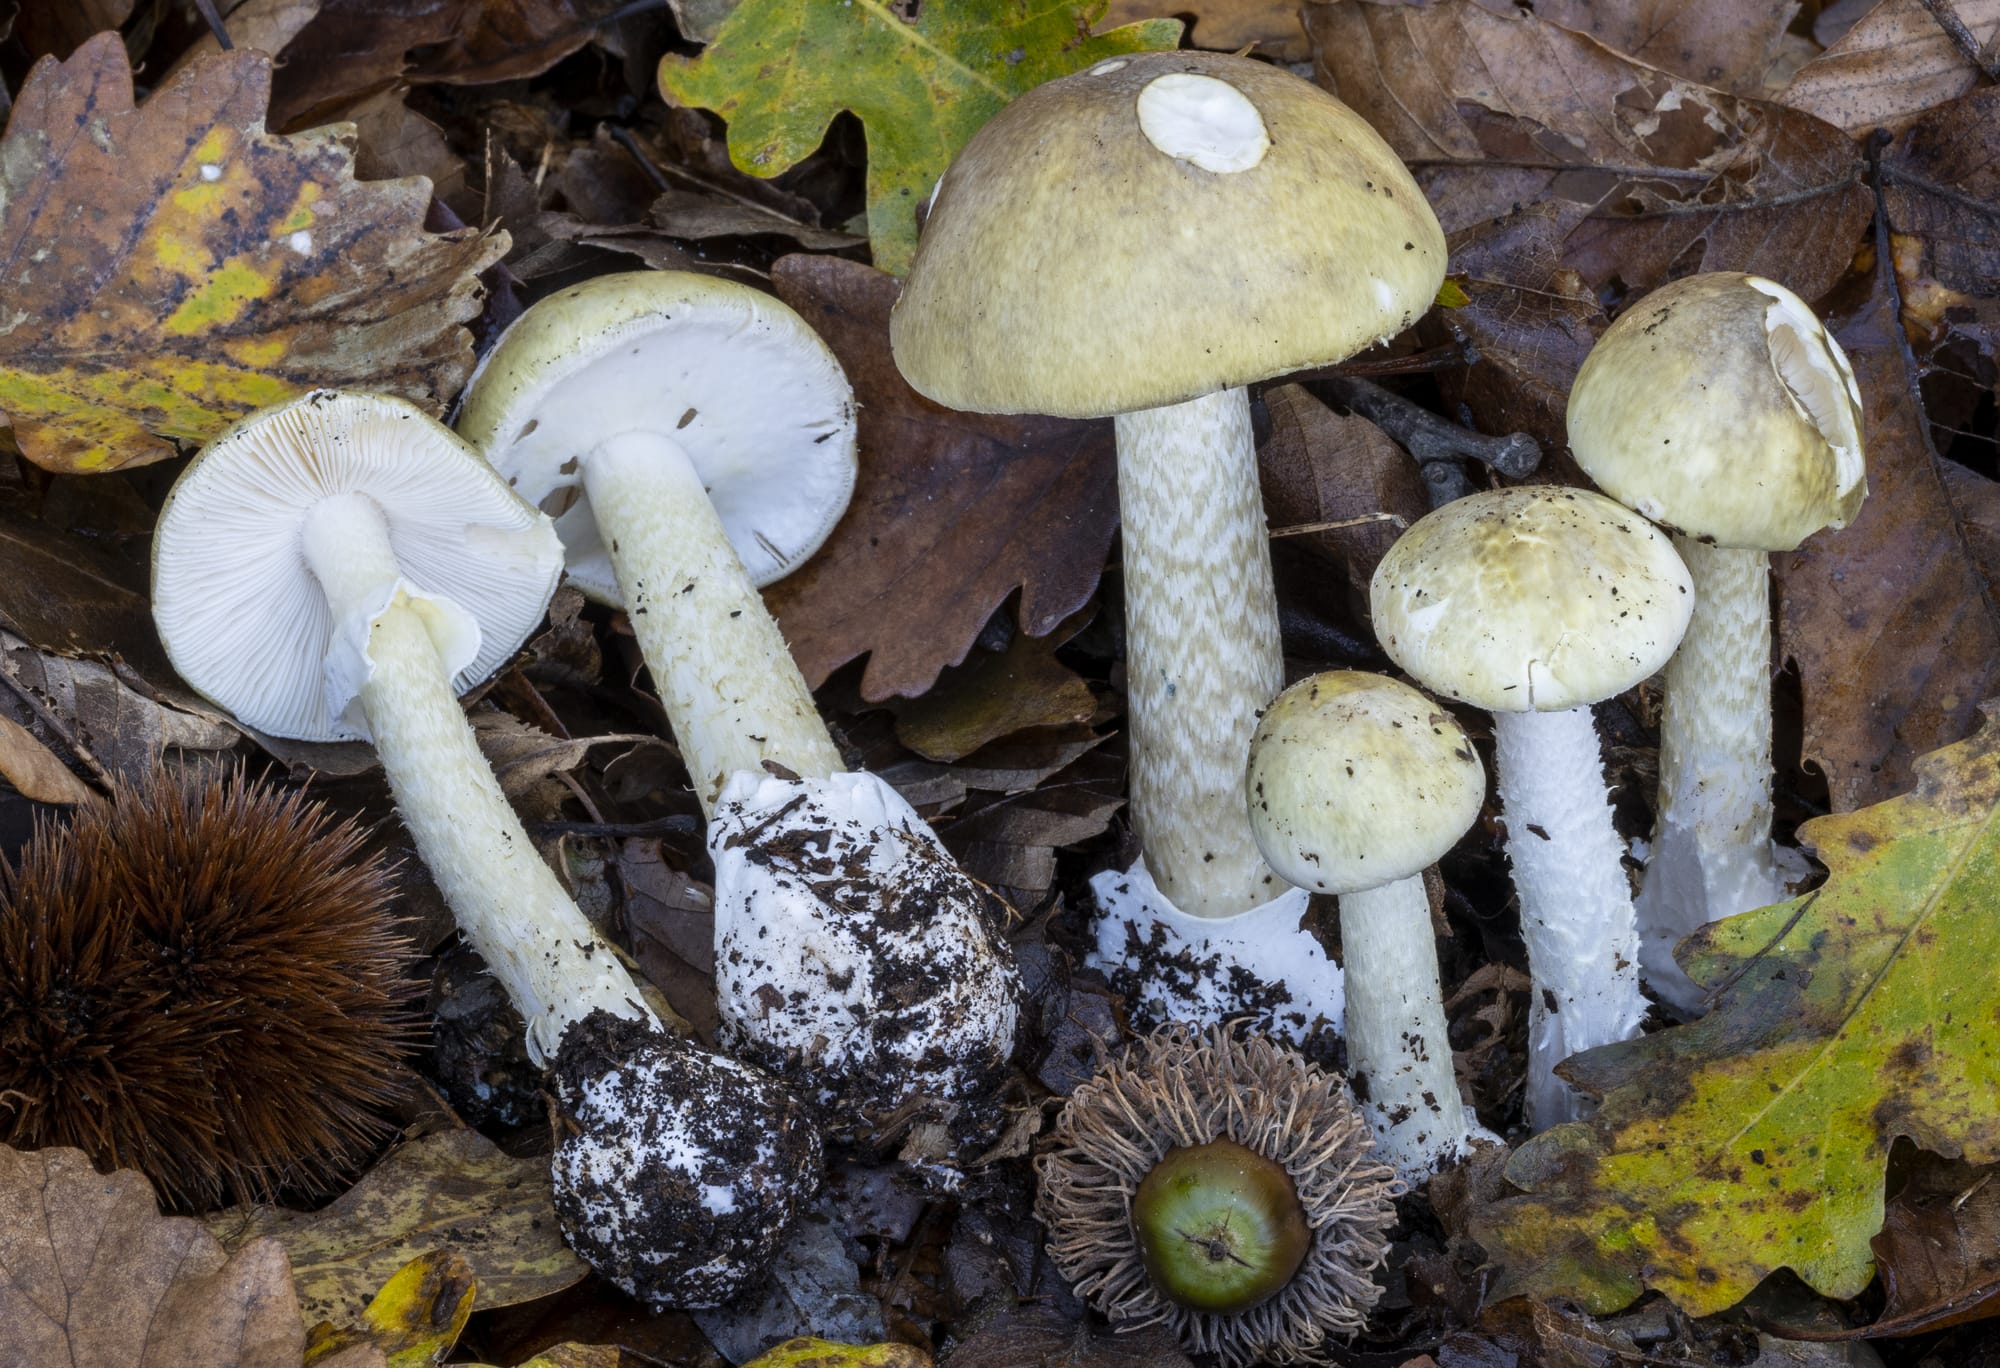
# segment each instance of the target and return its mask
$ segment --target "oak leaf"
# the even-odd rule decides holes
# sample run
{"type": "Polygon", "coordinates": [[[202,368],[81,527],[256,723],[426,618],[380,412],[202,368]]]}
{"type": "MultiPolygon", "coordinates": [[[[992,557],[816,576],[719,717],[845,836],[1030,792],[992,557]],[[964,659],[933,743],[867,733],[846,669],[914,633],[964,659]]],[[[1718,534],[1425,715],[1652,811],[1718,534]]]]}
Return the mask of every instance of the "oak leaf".
{"type": "Polygon", "coordinates": [[[960,147],[1012,97],[1118,53],[1175,48],[1181,29],[1177,19],[1153,19],[1093,35],[1106,0],[967,0],[924,4],[910,23],[889,0],[741,0],[700,57],[664,56],[658,72],[663,93],[674,102],[713,110],[728,122],[729,155],[740,170],[766,178],[780,174],[817,149],[836,113],[851,109],[867,130],[867,218],[875,265],[894,274],[905,274],[917,239],[917,211],[960,147]]]}
{"type": "Polygon", "coordinates": [[[431,189],[420,179],[361,184],[352,178],[350,149],[335,129],[282,138],[263,132],[271,59],[240,50],[194,62],[136,107],[125,50],[116,32],[90,39],[67,61],[38,63],[21,90],[0,148],[0,402],[25,455],[63,473],[109,470],[171,457],[177,441],[202,442],[246,412],[319,385],[399,394],[436,410],[459,389],[472,364],[470,335],[461,325],[479,312],[477,273],[505,251],[505,236],[423,231],[431,189]]]}
{"type": "Polygon", "coordinates": [[[1861,1293],[1873,1273],[1869,1239],[1884,1225],[1884,1168],[1895,1139],[1983,1164],[2000,1156],[2000,978],[1985,969],[2000,955],[2000,725],[1990,720],[1976,736],[1919,760],[1915,792],[1852,814],[1817,818],[1799,832],[1830,870],[1825,886],[1797,899],[1714,923],[1683,943],[1678,958],[1716,1006],[1697,1022],[1571,1057],[1560,1069],[1582,1092],[1604,1099],[1596,1117],[1547,1130],[1514,1153],[1506,1177],[1528,1194],[1495,1203],[1475,1220],[1473,1234],[1503,1268],[1491,1295],[1567,1296],[1597,1314],[1618,1309],[1651,1287],[1697,1316],[1730,1307],[1767,1275],[1788,1266],[1819,1293],[1841,1300],[1861,1293]]]}

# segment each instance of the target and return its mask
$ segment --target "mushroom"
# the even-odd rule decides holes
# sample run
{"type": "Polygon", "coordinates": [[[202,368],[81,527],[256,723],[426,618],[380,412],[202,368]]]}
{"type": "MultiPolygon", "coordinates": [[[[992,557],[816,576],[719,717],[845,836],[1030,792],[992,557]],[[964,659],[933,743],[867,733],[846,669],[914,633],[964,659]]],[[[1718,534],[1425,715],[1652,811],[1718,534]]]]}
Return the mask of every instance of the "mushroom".
{"type": "Polygon", "coordinates": [[[1672,958],[1675,945],[1699,925],[1783,899],[1786,889],[1773,858],[1768,552],[1793,549],[1821,528],[1842,528],[1857,515],[1866,493],[1859,389],[1838,344],[1799,298],[1773,281],[1742,273],[1691,276],[1656,290],[1624,313],[1598,341],[1577,376],[1568,407],[1568,436],[1578,464],[1611,496],[1669,529],[1697,587],[1694,616],[1685,639],[1666,669],[1656,823],[1638,900],[1642,969],[1654,992],[1683,1011],[1698,1008],[1702,994],[1672,958]]]}
{"type": "Polygon", "coordinates": [[[684,272],[644,271],[600,276],[536,302],[509,328],[469,382],[457,426],[523,498],[558,516],[571,581],[590,598],[626,609],[706,814],[731,774],[774,763],[803,778],[824,778],[843,766],[808,689],[757,589],[787,574],[820,546],[847,507],[857,470],[853,399],[839,363],[805,321],[780,301],[743,285],[684,272]]]}
{"type": "Polygon", "coordinates": [[[1267,861],[1295,886],[1338,895],[1346,984],[1345,1030],[1350,1080],[1382,1154],[1406,1181],[1418,1181],[1470,1152],[1472,1137],[1494,1138],[1469,1121],[1455,1080],[1423,870],[1447,852],[1476,820],[1485,794],[1485,770],[1457,722],[1425,696],[1399,681],[1362,672],[1335,671],[1309,677],[1286,689],[1266,710],[1251,741],[1248,774],[1250,822],[1267,861]]]}
{"type": "MultiPolygon", "coordinates": [[[[1100,900],[1113,902],[1099,943],[1115,963],[1129,938],[1145,944],[1160,924],[1195,930],[1285,896],[1250,835],[1241,784],[1255,712],[1283,686],[1282,654],[1245,385],[1301,368],[1330,364],[1404,329],[1432,303],[1447,261],[1443,235],[1421,192],[1381,138],[1336,99],[1278,67],[1244,58],[1192,51],[1117,57],[1029,92],[998,114],[966,146],[940,181],[907,285],[891,317],[896,364],[919,393],[961,410],[1116,418],[1124,566],[1132,814],[1145,867],[1100,881],[1100,900]]],[[[1271,917],[1292,940],[1304,899],[1287,897],[1271,917]]],[[[1305,998],[1338,1005],[1336,984],[1305,984],[1305,998]]]]}
{"type": "Polygon", "coordinates": [[[805,321],[781,302],[743,285],[688,273],[638,272],[600,277],[537,302],[507,332],[471,381],[458,427],[524,497],[557,511],[572,578],[588,595],[627,608],[705,813],[714,863],[718,997],[727,1041],[823,1103],[840,1139],[874,1136],[876,1118],[960,1114],[1004,1069],[1017,1021],[1018,979],[981,887],[963,873],[911,807],[879,777],[848,771],[757,588],[787,573],[820,545],[846,506],[856,474],[854,402],[838,362],[805,321]]]}
{"type": "Polygon", "coordinates": [[[1473,494],[1424,516],[1393,545],[1372,576],[1371,607],[1376,633],[1389,656],[1428,689],[1493,712],[1498,787],[1532,979],[1526,1110],[1536,1130],[1580,1115],[1582,1102],[1552,1070],[1568,1054],[1636,1035],[1646,1009],[1637,974],[1637,937],[1630,890],[1609,808],[1599,741],[1589,706],[1637,684],[1665,665],[1686,628],[1692,604],[1690,577],[1665,536],[1620,505],[1594,492],[1552,487],[1524,487],[1473,494]]]}
{"type": "MultiPolygon", "coordinates": [[[[548,518],[514,495],[473,449],[408,402],[382,396],[316,391],[245,418],[209,444],[177,481],[162,511],[154,541],[153,598],[156,623],[172,664],[191,686],[251,728],[292,739],[372,741],[404,822],[462,929],[526,1020],[529,1058],[555,1070],[558,1094],[585,1129],[564,1144],[592,1145],[605,1119],[666,1149],[628,1156],[620,1179],[591,1198],[628,1214],[643,1205],[633,1185],[685,1168],[688,1119],[712,1108],[688,1049],[669,1040],[622,964],[538,854],[479,751],[456,696],[503,665],[541,618],[561,567],[560,545],[548,518]],[[611,1053],[595,1046],[614,1019],[629,1019],[625,1049],[611,1053]]],[[[595,1209],[591,1226],[565,1225],[566,1236],[587,1260],[654,1305],[687,1305],[683,1284],[710,1258],[662,1217],[618,1221],[595,1209]]],[[[797,1106],[771,1088],[735,1120],[744,1129],[761,1127],[784,1157],[789,1186],[731,1189],[745,1213],[730,1226],[780,1227],[815,1181],[819,1139],[797,1106]]],[[[729,1289],[741,1288],[776,1253],[775,1229],[759,1245],[738,1247],[729,1289]]],[[[553,1171],[560,1187],[569,1171],[559,1147],[553,1171]]]]}

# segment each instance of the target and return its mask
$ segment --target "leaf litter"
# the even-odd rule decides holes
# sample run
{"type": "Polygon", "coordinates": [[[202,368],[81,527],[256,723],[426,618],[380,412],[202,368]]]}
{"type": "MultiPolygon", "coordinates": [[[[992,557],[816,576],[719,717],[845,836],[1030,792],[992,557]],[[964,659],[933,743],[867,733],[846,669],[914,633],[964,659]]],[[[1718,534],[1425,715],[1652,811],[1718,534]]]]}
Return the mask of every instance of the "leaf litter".
{"type": "MultiPolygon", "coordinates": [[[[300,779],[407,851],[367,759],[246,735],[177,684],[149,628],[144,539],[175,459],[258,401],[322,382],[394,389],[442,411],[499,325],[564,282],[633,265],[714,271],[762,284],[803,312],[839,355],[861,398],[863,483],[827,548],[768,596],[846,755],[895,783],[969,869],[1013,903],[1031,1004],[1011,1094],[1019,1132],[953,1201],[912,1196],[896,1221],[838,1204],[784,1315],[895,1344],[789,1350],[801,1362],[1179,1363],[1171,1342],[1104,1333],[1040,1257],[1027,1157],[1038,1121],[1125,1032],[1119,1000],[1074,961],[1087,942],[1084,880],[1137,848],[1123,815],[1123,648],[1110,425],[956,415],[915,397],[893,369],[885,325],[931,181],[1005,98],[1108,54],[1183,43],[1305,64],[1410,160],[1452,236],[1446,304],[1362,368],[1448,423],[1540,441],[1543,479],[1583,484],[1562,447],[1565,393],[1597,332],[1651,287],[1694,270],[1760,270],[1803,292],[1838,329],[1864,386],[1873,495],[1857,525],[1778,560],[1780,835],[1824,846],[1829,880],[1810,901],[1713,926],[1687,948],[1698,976],[1721,986],[1711,1015],[1569,1063],[1606,1100],[1595,1119],[1529,1141],[1516,1128],[1526,986],[1492,811],[1445,861],[1433,890],[1459,1076],[1485,1120],[1522,1147],[1478,1174],[1409,1198],[1390,1293],[1345,1360],[1368,1367],[1659,1363],[1988,1368],[1995,1107],[1972,1094],[1995,1038],[1960,1011],[1987,979],[1956,972],[1983,931],[1977,812],[1991,808],[1992,732],[1970,735],[1999,668],[2000,466],[1994,442],[2000,244],[1994,0],[1723,4],[1713,0],[1371,2],[934,0],[819,8],[790,0],[500,0],[257,0],[216,6],[235,44],[225,52],[191,7],[25,2],[0,66],[15,102],[0,156],[0,295],[25,321],[0,335],[0,613],[1,831],[21,831],[118,771],[245,762],[300,779]],[[1819,1154],[1788,1138],[1723,1143],[1716,1117],[1770,1082],[1821,1107],[1819,1154]],[[814,1320],[850,1298],[880,1319],[814,1320]],[[97,141],[57,140],[78,111],[97,141]],[[1938,873],[1954,840],[1972,872],[1938,873]],[[1922,939],[1949,922],[1966,944],[1922,939]]],[[[710,1362],[710,1338],[688,1317],[622,1308],[561,1249],[545,1205],[547,1125],[513,1017],[458,948],[423,870],[405,857],[407,897],[436,977],[438,1096],[406,1118],[412,1137],[330,1207],[215,1217],[256,1266],[217,1294],[290,1310],[319,1364],[367,1353],[600,1366],[612,1340],[665,1361],[710,1362]]],[[[692,1030],[713,1031],[710,867],[658,705],[622,615],[566,596],[546,633],[470,707],[538,844],[692,1030]]],[[[1291,670],[1382,666],[1365,621],[1367,567],[1426,497],[1411,454],[1308,377],[1253,394],[1273,530],[1280,588],[1291,670]]],[[[1648,829],[1657,695],[1643,689],[1602,710],[1624,833],[1648,829]]],[[[740,1356],[765,1322],[750,1314],[711,1326],[740,1356]]],[[[854,1160],[848,1180],[894,1187],[908,1175],[854,1160]]]]}

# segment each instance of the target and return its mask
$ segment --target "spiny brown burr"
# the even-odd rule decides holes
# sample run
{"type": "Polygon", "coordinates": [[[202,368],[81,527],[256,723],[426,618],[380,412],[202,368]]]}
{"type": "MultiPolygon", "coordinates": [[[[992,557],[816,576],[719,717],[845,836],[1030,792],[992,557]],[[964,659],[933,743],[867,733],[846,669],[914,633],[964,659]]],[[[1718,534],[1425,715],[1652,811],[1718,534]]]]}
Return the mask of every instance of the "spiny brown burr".
{"type": "Polygon", "coordinates": [[[409,945],[396,927],[389,870],[380,857],[363,857],[363,832],[295,792],[236,777],[184,785],[162,772],[77,810],[70,822],[41,822],[15,867],[0,861],[0,1140],[19,1148],[78,1146],[102,1167],[135,1167],[151,1177],[165,1203],[187,1210],[275,1197],[281,1190],[324,1192],[368,1154],[387,1128],[378,1110],[395,1092],[395,1068],[415,1042],[409,945]]]}

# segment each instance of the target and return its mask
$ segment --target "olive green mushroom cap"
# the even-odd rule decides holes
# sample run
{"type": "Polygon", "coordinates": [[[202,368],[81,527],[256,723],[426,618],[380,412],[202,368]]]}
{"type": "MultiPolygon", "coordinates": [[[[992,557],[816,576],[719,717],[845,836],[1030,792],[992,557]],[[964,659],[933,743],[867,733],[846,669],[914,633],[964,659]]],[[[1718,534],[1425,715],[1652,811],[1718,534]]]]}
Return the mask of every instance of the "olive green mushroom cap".
{"type": "Polygon", "coordinates": [[[1387,145],[1358,115],[1310,83],[1264,62],[1213,53],[1174,52],[1118,57],[1030,91],[1003,110],[964,148],[939,183],[907,284],[891,318],[895,361],[913,387],[937,402],[966,411],[1094,417],[1165,406],[1303,368],[1333,363],[1406,328],[1429,308],[1447,264],[1444,236],[1420,189],[1387,145]]]}
{"type": "Polygon", "coordinates": [[[1428,689],[1495,712],[1561,711],[1609,698],[1655,673],[1670,659],[1687,627],[1694,602],[1690,575],[1668,538],[1646,520],[1609,498],[1586,490],[1533,486],[1478,493],[1447,504],[1412,525],[1379,563],[1370,586],[1375,632],[1388,655],[1428,689]]]}
{"type": "Polygon", "coordinates": [[[1416,874],[1446,853],[1476,820],[1485,792],[1485,770],[1457,722],[1431,699],[1400,681],[1364,672],[1334,671],[1305,678],[1279,694],[1265,712],[1251,742],[1247,781],[1251,826],[1268,863],[1292,884],[1324,893],[1344,894],[1376,888],[1416,874]]]}
{"type": "Polygon", "coordinates": [[[1663,525],[1720,546],[1771,551],[1792,549],[1823,527],[1844,528],[1858,513],[1866,494],[1859,386],[1840,347],[1800,298],[1773,281],[1740,273],[1709,273],[1678,280],[1647,295],[1619,318],[1596,343],[1577,376],[1568,404],[1568,435],[1577,462],[1604,491],[1663,525]]]}

